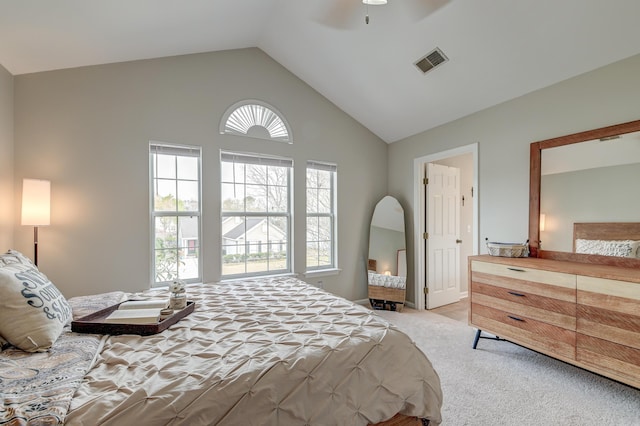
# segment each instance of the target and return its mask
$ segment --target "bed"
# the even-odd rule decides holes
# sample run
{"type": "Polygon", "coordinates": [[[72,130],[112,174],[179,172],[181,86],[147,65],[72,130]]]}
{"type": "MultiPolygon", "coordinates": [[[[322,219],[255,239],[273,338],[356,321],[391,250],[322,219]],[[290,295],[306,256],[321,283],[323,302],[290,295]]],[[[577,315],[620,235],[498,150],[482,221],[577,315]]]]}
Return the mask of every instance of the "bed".
{"type": "Polygon", "coordinates": [[[404,305],[406,288],[406,277],[402,277],[390,275],[380,274],[374,271],[368,271],[368,294],[371,306],[375,309],[387,309],[401,312],[404,305]]]}
{"type": "Polygon", "coordinates": [[[397,250],[396,265],[398,275],[392,275],[388,273],[381,274],[377,272],[377,261],[374,259],[368,259],[368,295],[371,306],[375,309],[386,309],[401,312],[404,305],[406,294],[406,249],[397,250]]]}
{"type": "MultiPolygon", "coordinates": [[[[381,424],[440,424],[442,397],[439,379],[430,362],[408,337],[370,310],[290,277],[282,277],[188,286],[188,297],[197,304],[195,311],[162,333],[146,337],[130,335],[106,336],[71,333],[67,324],[47,352],[28,353],[16,348],[5,349],[0,355],[0,379],[4,409],[0,413],[0,423],[10,417],[17,426],[31,419],[33,424],[106,425],[140,424],[149,425],[238,425],[341,424],[358,425],[381,424]],[[56,365],[67,369],[55,370],[56,365]]],[[[68,302],[75,318],[125,299],[127,294],[116,292],[89,297],[71,298],[68,302]]],[[[148,291],[143,296],[162,295],[162,291],[148,291]]]]}

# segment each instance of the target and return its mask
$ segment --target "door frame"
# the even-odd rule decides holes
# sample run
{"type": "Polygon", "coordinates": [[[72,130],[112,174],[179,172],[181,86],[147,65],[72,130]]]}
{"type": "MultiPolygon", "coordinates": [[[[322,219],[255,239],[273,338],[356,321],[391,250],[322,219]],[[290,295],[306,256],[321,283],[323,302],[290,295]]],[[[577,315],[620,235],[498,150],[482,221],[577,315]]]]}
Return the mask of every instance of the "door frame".
{"type": "MultiPolygon", "coordinates": [[[[466,154],[472,154],[473,170],[473,182],[474,194],[472,199],[473,209],[473,242],[472,246],[474,255],[479,254],[479,213],[478,158],[478,142],[467,145],[413,159],[414,161],[414,254],[414,280],[415,310],[425,310],[425,301],[423,290],[426,275],[425,252],[422,234],[426,232],[424,219],[426,214],[424,193],[422,180],[423,176],[424,164],[448,158],[466,154]]],[[[466,263],[461,262],[460,268],[467,267],[466,263]]]]}

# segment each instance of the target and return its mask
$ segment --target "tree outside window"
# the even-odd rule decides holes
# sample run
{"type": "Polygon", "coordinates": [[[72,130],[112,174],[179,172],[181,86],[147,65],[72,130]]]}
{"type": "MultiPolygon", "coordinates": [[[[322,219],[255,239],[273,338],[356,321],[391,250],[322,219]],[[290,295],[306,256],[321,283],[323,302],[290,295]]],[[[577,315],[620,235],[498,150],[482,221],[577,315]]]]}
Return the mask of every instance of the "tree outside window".
{"type": "Polygon", "coordinates": [[[156,144],[152,143],[150,147],[152,201],[153,279],[155,285],[167,283],[177,279],[188,281],[201,281],[200,254],[200,158],[200,148],[196,148],[173,145],[156,144]]]}
{"type": "Polygon", "coordinates": [[[249,275],[263,275],[291,271],[290,256],[291,190],[290,192],[292,163],[290,159],[235,153],[221,152],[222,234],[222,277],[231,277],[249,275]]]}
{"type": "Polygon", "coordinates": [[[332,164],[309,161],[307,165],[306,182],[306,242],[307,246],[306,255],[307,270],[327,269],[336,267],[336,245],[335,232],[336,224],[335,220],[336,204],[336,181],[337,169],[336,165],[332,164]]]}

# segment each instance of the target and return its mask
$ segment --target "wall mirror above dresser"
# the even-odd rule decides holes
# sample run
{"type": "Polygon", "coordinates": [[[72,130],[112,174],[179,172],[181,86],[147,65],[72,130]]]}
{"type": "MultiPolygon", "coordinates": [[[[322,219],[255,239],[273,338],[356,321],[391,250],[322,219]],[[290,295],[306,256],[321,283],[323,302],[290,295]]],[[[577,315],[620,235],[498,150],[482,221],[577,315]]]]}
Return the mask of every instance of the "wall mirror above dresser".
{"type": "Polygon", "coordinates": [[[640,215],[640,192],[637,188],[640,181],[640,120],[629,122],[532,143],[530,154],[530,183],[529,238],[532,257],[622,266],[640,267],[640,215]],[[620,241],[639,241],[639,243],[625,243],[623,248],[620,241]]]}

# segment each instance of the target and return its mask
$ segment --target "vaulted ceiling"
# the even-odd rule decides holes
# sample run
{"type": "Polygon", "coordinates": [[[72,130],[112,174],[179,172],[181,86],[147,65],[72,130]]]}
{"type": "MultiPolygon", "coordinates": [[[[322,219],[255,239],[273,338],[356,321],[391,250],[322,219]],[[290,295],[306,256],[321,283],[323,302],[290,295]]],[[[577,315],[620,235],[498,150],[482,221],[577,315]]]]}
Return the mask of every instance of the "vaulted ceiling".
{"type": "Polygon", "coordinates": [[[88,65],[257,46],[388,143],[394,142],[480,110],[608,64],[640,53],[640,0],[388,0],[388,5],[367,7],[358,0],[0,0],[0,63],[13,75],[88,65]],[[450,60],[424,74],[413,64],[437,46],[450,60]]]}

